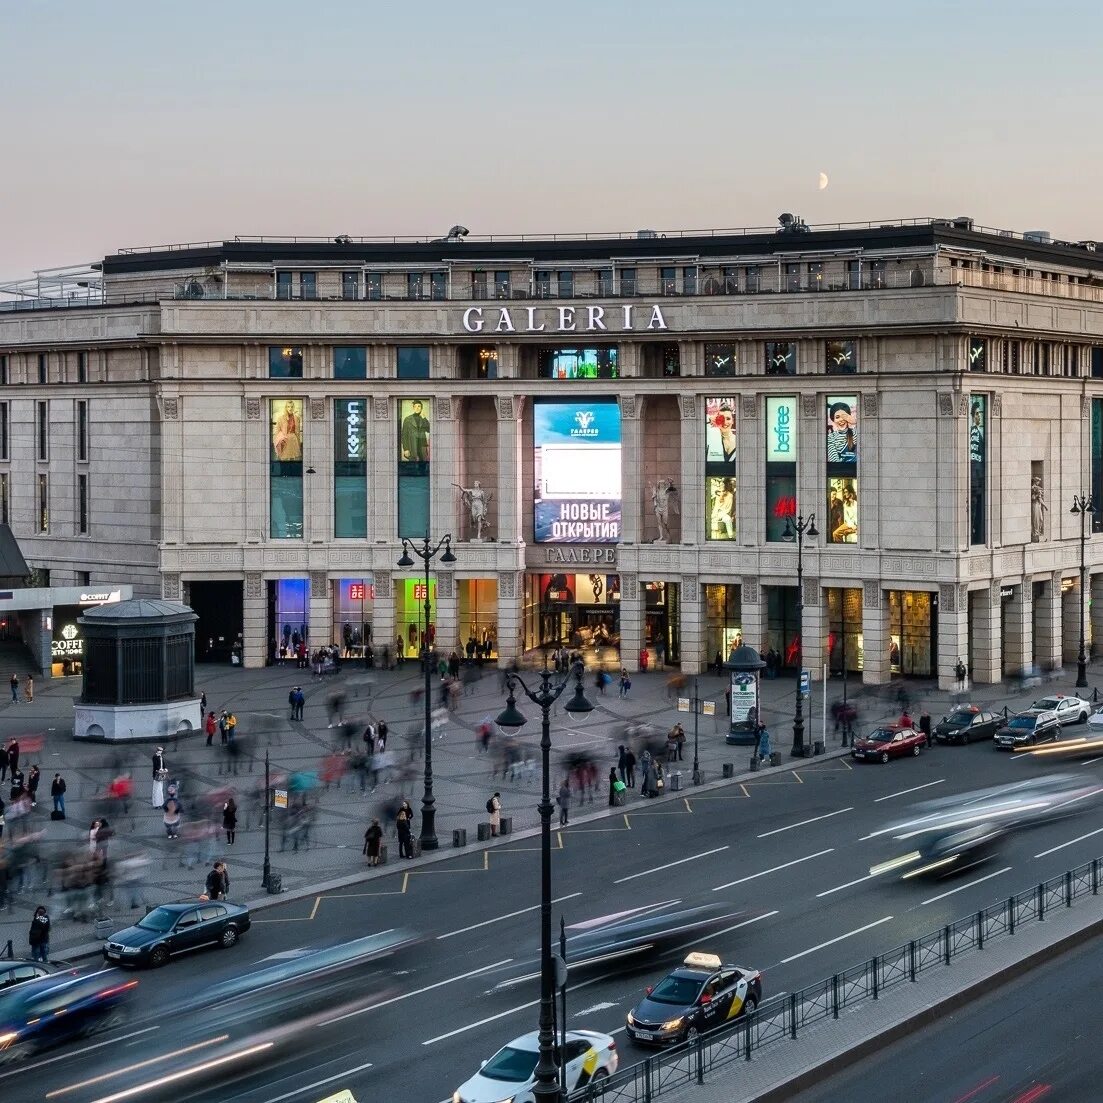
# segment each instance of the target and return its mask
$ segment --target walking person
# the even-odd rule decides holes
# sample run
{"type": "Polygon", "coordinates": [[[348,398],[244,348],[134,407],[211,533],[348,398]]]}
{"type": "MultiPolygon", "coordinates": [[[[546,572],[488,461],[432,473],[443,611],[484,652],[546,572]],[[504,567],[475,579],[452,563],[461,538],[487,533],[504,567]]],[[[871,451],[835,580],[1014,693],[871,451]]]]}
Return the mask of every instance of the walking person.
{"type": "Polygon", "coordinates": [[[499,833],[501,818],[501,800],[499,792],[495,792],[487,802],[486,809],[490,817],[491,837],[496,837],[499,833]]]}
{"type": "Polygon", "coordinates": [[[559,788],[556,800],[559,810],[559,825],[563,827],[568,825],[570,802],[571,798],[570,787],[566,778],[564,779],[559,788]]]}
{"type": "Polygon", "coordinates": [[[233,845],[235,841],[237,822],[237,805],[232,795],[224,804],[222,814],[222,818],[223,828],[226,834],[228,845],[233,845]]]}
{"type": "Polygon", "coordinates": [[[957,682],[957,687],[959,692],[964,692],[966,688],[967,668],[963,661],[959,656],[955,666],[955,675],[957,682]]]}
{"type": "Polygon", "coordinates": [[[370,825],[365,832],[363,854],[368,858],[369,866],[376,867],[379,863],[383,833],[379,818],[373,818],[370,825]]]}
{"type": "Polygon", "coordinates": [[[51,786],[50,792],[53,804],[53,812],[58,819],[65,819],[65,801],[66,783],[60,773],[55,773],[51,786]]]}
{"type": "Polygon", "coordinates": [[[6,746],[0,746],[0,782],[3,782],[6,776],[9,764],[8,751],[6,746]]]}
{"type": "Polygon", "coordinates": [[[12,702],[14,703],[18,703],[18,699],[19,679],[17,674],[13,673],[10,679],[10,683],[12,702]]]}
{"type": "Polygon", "coordinates": [[[627,784],[627,758],[628,752],[624,745],[618,745],[617,752],[617,763],[615,769],[619,776],[620,781],[627,784]]]}
{"type": "Polygon", "coordinates": [[[180,805],[176,798],[170,796],[163,804],[163,822],[167,838],[176,841],[179,837],[182,815],[180,805]]]}
{"type": "Polygon", "coordinates": [[[637,760],[635,754],[629,746],[626,756],[626,763],[627,777],[625,783],[630,788],[634,788],[636,783],[636,768],[637,760]]]}
{"type": "Polygon", "coordinates": [[[40,905],[35,910],[31,923],[28,939],[31,950],[31,959],[45,964],[49,964],[49,950],[51,921],[46,906],[40,905]]]}
{"type": "Polygon", "coordinates": [[[619,697],[626,698],[631,687],[631,681],[627,669],[622,667],[620,674],[619,685],[619,697]]]}
{"type": "Polygon", "coordinates": [[[12,738],[9,742],[7,747],[8,753],[8,763],[10,770],[13,775],[18,769],[20,750],[20,746],[17,739],[12,738]]]}
{"type": "Polygon", "coordinates": [[[617,785],[624,786],[623,776],[618,777],[618,771],[616,767],[611,767],[609,772],[608,785],[608,803],[609,807],[614,807],[616,802],[617,785]]]}

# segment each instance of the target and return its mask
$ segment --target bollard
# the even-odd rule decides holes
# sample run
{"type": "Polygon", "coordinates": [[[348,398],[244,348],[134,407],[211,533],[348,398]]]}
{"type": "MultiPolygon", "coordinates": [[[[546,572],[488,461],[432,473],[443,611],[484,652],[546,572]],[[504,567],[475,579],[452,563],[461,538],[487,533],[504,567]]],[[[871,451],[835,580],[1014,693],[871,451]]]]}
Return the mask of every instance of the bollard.
{"type": "MultiPolygon", "coordinates": [[[[760,761],[757,755],[752,755],[752,756],[749,762],[749,768],[751,772],[757,772],[759,769],[760,761]]],[[[728,774],[726,765],[725,768],[725,777],[732,776],[728,774]]]]}
{"type": "Polygon", "coordinates": [[[680,791],[682,787],[681,782],[682,776],[680,771],[673,771],[669,777],[669,789],[672,791],[680,791]]]}
{"type": "Polygon", "coordinates": [[[499,834],[503,836],[510,835],[512,832],[512,817],[508,816],[501,816],[500,819],[499,830],[499,834]]]}
{"type": "Polygon", "coordinates": [[[734,777],[734,763],[724,763],[722,766],[722,775],[724,779],[730,779],[734,777]]]}
{"type": "Polygon", "coordinates": [[[778,751],[772,751],[770,757],[770,765],[773,767],[778,767],[782,765],[782,753],[778,751]]]}
{"type": "Polygon", "coordinates": [[[478,841],[487,841],[492,837],[491,832],[491,826],[489,822],[480,822],[477,827],[477,837],[478,841]]]}
{"type": "Polygon", "coordinates": [[[467,846],[467,834],[465,828],[453,829],[452,836],[452,844],[454,848],[461,848],[467,846]]]}
{"type": "Polygon", "coordinates": [[[268,893],[274,895],[282,893],[282,875],[277,873],[270,873],[268,880],[267,889],[268,893]]]}

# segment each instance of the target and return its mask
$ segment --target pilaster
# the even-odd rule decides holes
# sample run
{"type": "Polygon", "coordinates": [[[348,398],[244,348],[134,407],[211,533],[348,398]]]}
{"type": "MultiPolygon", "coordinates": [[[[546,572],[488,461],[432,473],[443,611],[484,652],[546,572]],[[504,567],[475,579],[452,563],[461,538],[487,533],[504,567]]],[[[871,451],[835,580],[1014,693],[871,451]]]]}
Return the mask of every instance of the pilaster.
{"type": "Polygon", "coordinates": [[[681,451],[680,480],[677,499],[681,516],[681,544],[686,545],[698,545],[703,541],[705,533],[704,507],[705,491],[704,461],[705,449],[704,402],[702,397],[694,394],[681,394],[679,398],[681,421],[681,451]]]}
{"type": "Polygon", "coordinates": [[[971,616],[971,637],[968,662],[970,670],[970,679],[979,684],[993,684],[1001,681],[1003,673],[1001,587],[997,581],[986,588],[970,592],[969,597],[971,616]]]}
{"type": "Polygon", "coordinates": [[[705,625],[703,593],[697,576],[682,576],[679,593],[680,621],[679,629],[680,639],[681,671],[686,674],[698,674],[706,671],[709,660],[705,639],[706,629],[705,625]]]}
{"type": "MultiPolygon", "coordinates": [[[[498,526],[497,538],[500,543],[515,544],[520,542],[522,533],[521,520],[522,485],[521,480],[521,432],[524,397],[498,394],[495,398],[497,412],[498,454],[498,526]]],[[[506,637],[502,631],[502,644],[506,637]]]]}
{"type": "Polygon", "coordinates": [[[889,635],[888,628],[888,606],[886,596],[877,580],[866,580],[863,584],[863,615],[862,619],[863,649],[863,685],[886,684],[890,679],[890,672],[888,652],[889,635]]]}
{"type": "Polygon", "coordinates": [[[642,462],[643,450],[642,414],[643,398],[634,394],[620,394],[619,399],[621,423],[621,457],[639,457],[639,461],[626,463],[622,459],[621,518],[621,543],[632,544],[642,543],[644,527],[641,515],[642,504],[646,492],[644,466],[642,462]]]}
{"type": "Polygon", "coordinates": [[[968,663],[969,645],[968,596],[965,584],[947,583],[939,586],[937,661],[936,675],[940,689],[953,691],[957,685],[955,670],[958,659],[968,663]]]}
{"type": "Polygon", "coordinates": [[[1035,599],[1034,620],[1035,639],[1034,644],[1034,660],[1043,671],[1057,670],[1062,664],[1062,611],[1061,576],[1059,572],[1045,578],[1041,594],[1035,599]]]}

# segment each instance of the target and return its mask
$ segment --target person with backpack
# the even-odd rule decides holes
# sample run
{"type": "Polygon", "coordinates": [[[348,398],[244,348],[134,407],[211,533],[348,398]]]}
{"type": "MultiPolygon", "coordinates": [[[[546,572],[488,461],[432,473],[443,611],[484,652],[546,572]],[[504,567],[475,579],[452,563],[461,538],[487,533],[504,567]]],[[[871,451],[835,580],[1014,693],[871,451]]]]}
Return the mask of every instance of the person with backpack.
{"type": "Polygon", "coordinates": [[[501,818],[501,800],[499,792],[495,792],[486,802],[486,810],[490,817],[491,836],[495,837],[499,834],[501,818]]]}
{"type": "Polygon", "coordinates": [[[60,773],[56,773],[51,783],[50,793],[53,804],[53,811],[52,818],[60,820],[65,819],[65,801],[66,783],[60,773]]]}

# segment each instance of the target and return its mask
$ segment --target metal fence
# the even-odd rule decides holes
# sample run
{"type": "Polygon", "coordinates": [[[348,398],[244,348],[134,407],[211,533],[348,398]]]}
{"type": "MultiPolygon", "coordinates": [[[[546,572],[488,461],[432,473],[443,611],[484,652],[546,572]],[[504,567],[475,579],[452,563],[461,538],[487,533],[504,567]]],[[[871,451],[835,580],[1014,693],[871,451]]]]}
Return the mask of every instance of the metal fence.
{"type": "Polygon", "coordinates": [[[570,1103],[646,1103],[681,1085],[704,1082],[708,1073],[737,1061],[750,1061],[756,1051],[787,1039],[795,1040],[804,1028],[829,1019],[838,1019],[842,1011],[866,1000],[877,1000],[885,990],[916,981],[922,972],[949,965],[960,955],[984,948],[990,941],[1011,935],[1024,925],[1043,921],[1055,909],[1068,908],[1080,897],[1099,894],[1102,859],[1097,858],[1053,878],[787,996],[696,1039],[658,1052],[641,1062],[621,1069],[613,1076],[569,1095],[570,1103]]]}

